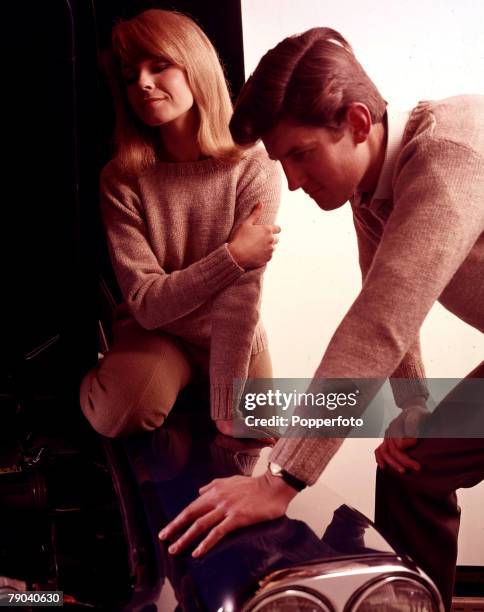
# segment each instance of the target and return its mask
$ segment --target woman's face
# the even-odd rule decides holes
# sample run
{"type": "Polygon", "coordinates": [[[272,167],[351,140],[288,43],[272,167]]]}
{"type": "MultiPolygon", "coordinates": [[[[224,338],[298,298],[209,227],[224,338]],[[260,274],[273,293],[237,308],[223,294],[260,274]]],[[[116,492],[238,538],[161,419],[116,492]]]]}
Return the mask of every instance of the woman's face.
{"type": "Polygon", "coordinates": [[[161,126],[173,122],[177,122],[182,126],[194,104],[192,93],[183,70],[169,63],[164,59],[147,59],[135,65],[122,65],[122,75],[125,83],[128,100],[135,113],[143,123],[152,127],[161,126]]]}

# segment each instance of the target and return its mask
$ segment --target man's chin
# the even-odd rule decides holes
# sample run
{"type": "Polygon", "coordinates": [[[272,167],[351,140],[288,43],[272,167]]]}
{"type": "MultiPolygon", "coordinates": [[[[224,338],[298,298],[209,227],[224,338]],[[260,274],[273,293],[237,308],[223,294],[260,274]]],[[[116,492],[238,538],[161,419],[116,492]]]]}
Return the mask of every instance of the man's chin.
{"type": "Polygon", "coordinates": [[[345,204],[346,200],[342,202],[333,200],[334,201],[329,201],[326,199],[319,198],[315,197],[317,198],[313,198],[319,208],[325,211],[331,211],[339,208],[345,204]]]}

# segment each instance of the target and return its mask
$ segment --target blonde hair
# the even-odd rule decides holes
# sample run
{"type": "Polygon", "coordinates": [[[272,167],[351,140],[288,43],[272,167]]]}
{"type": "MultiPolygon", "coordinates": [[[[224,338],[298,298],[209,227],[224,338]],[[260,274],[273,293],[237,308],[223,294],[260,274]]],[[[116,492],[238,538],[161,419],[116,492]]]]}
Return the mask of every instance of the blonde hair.
{"type": "Polygon", "coordinates": [[[122,170],[129,173],[138,174],[159,160],[160,135],[157,129],[145,125],[135,114],[128,101],[121,71],[121,64],[135,64],[147,59],[161,57],[185,71],[199,117],[197,140],[202,155],[219,159],[239,159],[242,151],[234,143],[228,127],[233,109],[224,73],[215,49],[203,31],[188,17],[180,13],[158,9],[150,9],[129,20],[118,23],[113,29],[112,36],[113,57],[108,70],[113,91],[116,115],[115,138],[115,159],[122,170]]]}

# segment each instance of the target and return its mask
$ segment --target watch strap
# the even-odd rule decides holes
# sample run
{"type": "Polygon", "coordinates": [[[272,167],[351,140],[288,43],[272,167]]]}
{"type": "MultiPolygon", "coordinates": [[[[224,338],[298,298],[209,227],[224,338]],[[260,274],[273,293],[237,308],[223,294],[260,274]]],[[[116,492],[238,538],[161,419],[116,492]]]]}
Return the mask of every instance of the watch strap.
{"type": "Polygon", "coordinates": [[[268,462],[268,468],[272,475],[281,478],[289,485],[297,491],[302,491],[308,485],[303,481],[294,476],[285,470],[279,465],[273,462],[268,462]]]}
{"type": "Polygon", "coordinates": [[[303,481],[294,476],[286,471],[287,470],[281,469],[280,474],[281,478],[289,485],[299,492],[306,488],[307,484],[303,481]]]}

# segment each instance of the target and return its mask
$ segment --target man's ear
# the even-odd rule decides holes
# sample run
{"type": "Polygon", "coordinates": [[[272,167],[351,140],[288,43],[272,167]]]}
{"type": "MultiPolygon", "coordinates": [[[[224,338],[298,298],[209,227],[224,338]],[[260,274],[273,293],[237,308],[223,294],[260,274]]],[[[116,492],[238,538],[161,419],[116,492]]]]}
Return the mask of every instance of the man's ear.
{"type": "Polygon", "coordinates": [[[352,132],[355,145],[363,142],[367,139],[372,127],[372,121],[370,112],[365,104],[357,102],[352,102],[346,111],[345,117],[346,123],[350,128],[352,132]]]}

